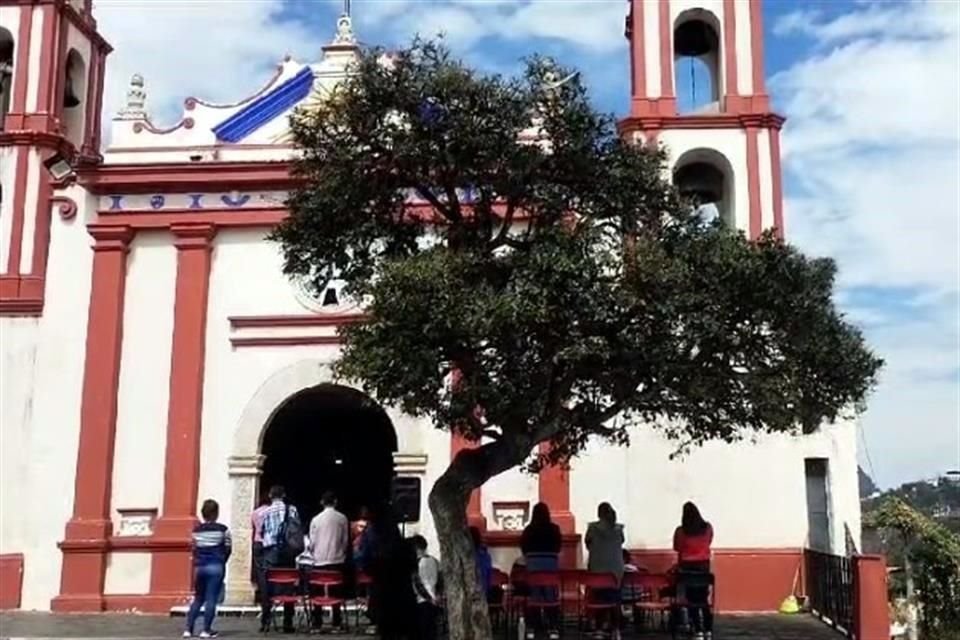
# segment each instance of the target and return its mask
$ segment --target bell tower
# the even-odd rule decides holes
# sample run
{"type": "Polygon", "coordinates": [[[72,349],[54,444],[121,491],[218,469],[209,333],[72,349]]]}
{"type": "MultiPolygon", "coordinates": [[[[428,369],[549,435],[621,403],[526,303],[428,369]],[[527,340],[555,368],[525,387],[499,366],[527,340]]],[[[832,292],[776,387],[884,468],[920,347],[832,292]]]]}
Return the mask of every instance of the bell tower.
{"type": "Polygon", "coordinates": [[[0,315],[42,315],[44,301],[45,277],[53,208],[57,206],[64,219],[76,214],[77,204],[54,190],[70,185],[75,168],[99,162],[101,98],[105,57],[112,49],[100,35],[91,12],[91,0],[0,0],[0,315]]]}
{"type": "Polygon", "coordinates": [[[667,148],[673,181],[682,192],[697,199],[706,210],[754,238],[770,228],[782,236],[784,230],[780,152],[780,131],[785,119],[772,112],[765,85],[762,0],[630,0],[625,32],[630,44],[631,94],[630,115],[621,121],[621,132],[639,143],[662,143],[667,148]]]}

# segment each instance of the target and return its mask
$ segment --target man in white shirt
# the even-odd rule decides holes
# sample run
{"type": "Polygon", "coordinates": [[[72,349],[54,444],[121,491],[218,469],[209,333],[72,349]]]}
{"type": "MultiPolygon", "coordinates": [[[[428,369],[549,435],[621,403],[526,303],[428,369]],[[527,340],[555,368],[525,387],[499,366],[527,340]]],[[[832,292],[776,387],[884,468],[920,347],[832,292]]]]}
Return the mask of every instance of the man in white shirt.
{"type": "Polygon", "coordinates": [[[410,538],[410,543],[416,552],[418,564],[416,573],[413,577],[415,594],[417,599],[419,638],[423,640],[437,640],[437,620],[440,610],[439,597],[441,573],[439,561],[427,553],[427,543],[424,537],[419,535],[415,535],[410,538]]]}
{"type": "MultiPolygon", "coordinates": [[[[325,491],[321,500],[323,509],[311,522],[309,532],[309,549],[315,570],[335,571],[344,577],[349,543],[349,525],[347,517],[336,509],[337,501],[333,492],[325,491]]],[[[333,626],[339,628],[342,624],[342,613],[339,606],[334,606],[333,611],[333,626]]],[[[319,628],[322,623],[322,612],[317,611],[314,617],[314,627],[319,628]]]]}

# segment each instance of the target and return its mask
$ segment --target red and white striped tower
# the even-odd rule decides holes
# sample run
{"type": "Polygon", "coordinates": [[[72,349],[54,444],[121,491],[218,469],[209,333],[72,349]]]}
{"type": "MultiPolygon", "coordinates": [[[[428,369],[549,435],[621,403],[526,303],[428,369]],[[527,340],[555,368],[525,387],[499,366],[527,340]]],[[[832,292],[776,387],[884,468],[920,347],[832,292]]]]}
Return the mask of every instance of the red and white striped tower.
{"type": "Polygon", "coordinates": [[[0,315],[41,315],[44,303],[45,279],[52,213],[56,205],[64,218],[76,214],[76,204],[54,192],[66,182],[57,179],[46,166],[61,157],[65,162],[53,171],[99,161],[100,117],[104,61],[111,48],[100,35],[90,9],[91,0],[0,0],[0,65],[2,125],[0,141],[0,315]]]}
{"type": "Polygon", "coordinates": [[[780,130],[785,119],[772,112],[765,87],[762,0],[631,0],[625,30],[630,44],[631,96],[630,115],[621,122],[622,133],[640,142],[661,142],[668,148],[673,178],[682,191],[700,196],[703,201],[714,203],[722,218],[754,237],[770,227],[783,234],[782,183],[780,156],[780,130]],[[696,108],[680,113],[678,97],[700,99],[696,108]]]}

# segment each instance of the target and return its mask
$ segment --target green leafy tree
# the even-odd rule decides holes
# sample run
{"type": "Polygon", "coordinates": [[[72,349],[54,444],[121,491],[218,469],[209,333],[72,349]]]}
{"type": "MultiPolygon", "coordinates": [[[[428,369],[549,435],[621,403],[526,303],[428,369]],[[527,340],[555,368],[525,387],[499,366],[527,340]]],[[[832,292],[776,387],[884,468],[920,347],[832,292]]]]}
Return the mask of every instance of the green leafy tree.
{"type": "MultiPolygon", "coordinates": [[[[886,548],[892,552],[895,559],[903,564],[905,593],[908,603],[917,606],[920,615],[918,627],[911,629],[911,637],[920,637],[924,640],[960,640],[960,540],[959,536],[909,505],[899,497],[891,496],[884,499],[865,516],[865,525],[881,531],[886,548]]],[[[909,626],[914,627],[915,623],[911,618],[909,626]]]]}
{"type": "Polygon", "coordinates": [[[541,58],[530,59],[522,78],[484,76],[456,61],[441,44],[417,41],[388,60],[375,50],[363,53],[348,79],[321,105],[294,118],[292,130],[301,155],[295,170],[302,184],[289,198],[290,216],[274,233],[285,254],[285,270],[323,287],[334,276],[345,282],[345,291],[365,304],[367,321],[344,328],[345,346],[336,370],[379,399],[474,441],[479,446],[458,453],[430,491],[429,502],[440,540],[451,639],[490,638],[490,627],[476,575],[465,512],[469,494],[491,477],[515,466],[561,463],[580,452],[592,437],[625,445],[631,425],[648,425],[676,440],[680,450],[713,439],[733,441],[751,434],[811,430],[864,400],[880,364],[831,304],[835,267],[829,260],[810,260],[769,234],[754,241],[699,216],[666,179],[665,151],[637,146],[620,138],[613,119],[595,111],[577,77],[541,58]],[[531,453],[541,443],[551,443],[548,459],[531,459],[531,453]],[[427,206],[410,206],[411,194],[427,206]]]}

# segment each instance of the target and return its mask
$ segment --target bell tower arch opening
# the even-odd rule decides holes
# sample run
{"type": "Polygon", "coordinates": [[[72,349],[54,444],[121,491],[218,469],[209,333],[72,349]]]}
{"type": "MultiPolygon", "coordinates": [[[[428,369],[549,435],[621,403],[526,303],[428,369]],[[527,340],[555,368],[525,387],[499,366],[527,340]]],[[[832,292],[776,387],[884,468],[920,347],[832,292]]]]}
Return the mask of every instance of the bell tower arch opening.
{"type": "Polygon", "coordinates": [[[718,219],[729,228],[736,228],[735,212],[734,171],[729,160],[721,152],[708,148],[696,148],[683,153],[674,165],[673,174],[673,182],[681,194],[690,200],[692,204],[705,221],[712,221],[718,219]]]}
{"type": "Polygon", "coordinates": [[[715,113],[721,111],[721,74],[720,23],[717,17],[707,9],[688,9],[679,15],[674,23],[673,40],[674,81],[677,94],[677,106],[679,114],[692,113],[715,113]]]}
{"type": "Polygon", "coordinates": [[[10,109],[14,65],[14,39],[10,31],[0,26],[0,131],[4,130],[3,129],[5,117],[10,109]]]}
{"type": "Polygon", "coordinates": [[[356,517],[362,507],[386,502],[389,498],[394,469],[393,456],[397,449],[397,437],[392,422],[382,407],[370,397],[353,388],[332,384],[321,384],[300,391],[283,402],[266,424],[261,438],[260,451],[264,458],[259,484],[259,495],[264,496],[271,486],[279,484],[285,488],[290,502],[297,507],[305,524],[320,511],[320,500],[324,491],[331,490],[338,496],[339,509],[351,518],[356,517]]]}

